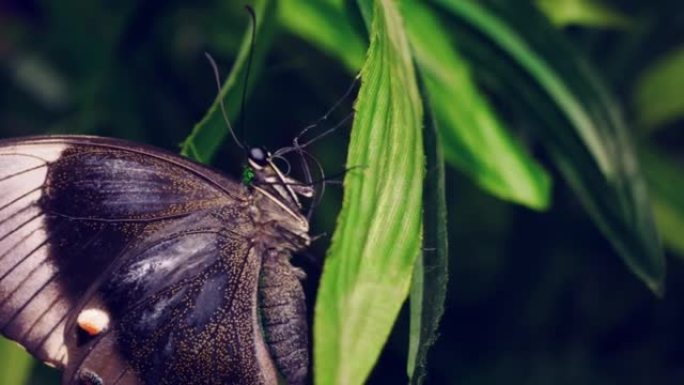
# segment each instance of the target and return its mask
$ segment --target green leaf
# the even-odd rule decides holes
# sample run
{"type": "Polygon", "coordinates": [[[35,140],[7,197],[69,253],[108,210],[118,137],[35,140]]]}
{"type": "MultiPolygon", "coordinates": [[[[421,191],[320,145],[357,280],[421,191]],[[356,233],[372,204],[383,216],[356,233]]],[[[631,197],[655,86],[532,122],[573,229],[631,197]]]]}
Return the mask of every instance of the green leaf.
{"type": "Polygon", "coordinates": [[[684,118],[684,47],[680,47],[661,58],[644,71],[637,83],[633,98],[637,116],[642,127],[651,130],[680,119],[684,118]]]}
{"type": "Polygon", "coordinates": [[[649,190],[652,195],[653,205],[656,221],[666,247],[684,258],[684,238],[681,233],[684,228],[684,175],[684,167],[675,160],[645,146],[641,146],[640,157],[643,161],[644,170],[649,186],[649,190]]]}
{"type": "Polygon", "coordinates": [[[367,30],[370,32],[371,28],[373,12],[373,6],[374,2],[370,0],[357,0],[357,6],[365,24],[367,30]]]}
{"type": "MultiPolygon", "coordinates": [[[[181,154],[203,163],[209,163],[214,155],[229,133],[228,128],[223,118],[220,108],[220,100],[224,100],[228,115],[234,123],[238,113],[242,98],[242,84],[244,80],[252,37],[251,26],[249,26],[236,59],[229,75],[223,84],[219,93],[205,115],[194,127],[191,133],[181,145],[181,154]]],[[[257,21],[256,32],[257,43],[252,64],[252,74],[258,73],[271,41],[273,23],[272,19],[275,12],[275,2],[271,0],[254,0],[253,5],[257,21]]],[[[244,17],[248,17],[247,12],[244,17]]]]}
{"type": "Polygon", "coordinates": [[[316,384],[356,385],[364,383],[378,357],[401,307],[408,294],[415,260],[420,252],[421,238],[422,192],[424,169],[422,134],[422,106],[408,44],[399,13],[393,0],[378,0],[375,5],[368,58],[361,71],[362,83],[358,97],[347,162],[348,167],[358,167],[345,175],[343,203],[322,276],[315,311],[314,334],[314,369],[316,384]]]}
{"type": "Polygon", "coordinates": [[[537,7],[543,11],[553,24],[559,27],[574,26],[597,27],[605,28],[624,29],[631,27],[634,23],[628,16],[599,0],[536,0],[537,7]]]}
{"type": "Polygon", "coordinates": [[[416,60],[424,79],[437,120],[446,159],[469,175],[481,186],[493,195],[537,209],[545,209],[549,205],[551,180],[545,171],[524,149],[515,139],[496,114],[473,80],[469,66],[459,55],[451,43],[447,33],[431,10],[420,1],[411,0],[401,2],[408,33],[416,60]]]}
{"type": "Polygon", "coordinates": [[[526,114],[539,120],[535,133],[548,150],[565,179],[575,192],[598,227],[611,242],[630,269],[656,293],[662,293],[665,271],[665,261],[652,216],[651,207],[629,134],[619,108],[589,66],[560,32],[551,26],[545,18],[525,3],[495,0],[479,1],[436,0],[460,22],[464,24],[461,40],[468,34],[477,42],[470,45],[470,54],[476,56],[486,51],[477,69],[496,67],[499,85],[509,87],[505,102],[512,106],[523,102],[527,108],[526,114]]]}
{"type": "Polygon", "coordinates": [[[0,384],[17,385],[26,384],[30,374],[34,361],[30,355],[23,349],[13,342],[4,338],[0,337],[0,356],[3,360],[0,360],[0,384]]]}
{"type": "Polygon", "coordinates": [[[423,191],[423,245],[422,252],[415,264],[410,294],[410,328],[407,372],[412,384],[421,384],[426,374],[428,349],[436,342],[439,323],[444,311],[447,289],[448,273],[447,210],[445,192],[444,159],[441,149],[436,121],[429,102],[423,106],[426,112],[424,132],[426,161],[426,173],[423,191]]]}
{"type": "Polygon", "coordinates": [[[347,68],[356,73],[363,63],[365,57],[366,43],[363,38],[353,29],[349,18],[346,14],[346,9],[343,1],[335,0],[319,0],[315,1],[305,0],[290,0],[279,3],[278,14],[280,22],[293,33],[315,45],[323,51],[341,59],[347,68]]]}

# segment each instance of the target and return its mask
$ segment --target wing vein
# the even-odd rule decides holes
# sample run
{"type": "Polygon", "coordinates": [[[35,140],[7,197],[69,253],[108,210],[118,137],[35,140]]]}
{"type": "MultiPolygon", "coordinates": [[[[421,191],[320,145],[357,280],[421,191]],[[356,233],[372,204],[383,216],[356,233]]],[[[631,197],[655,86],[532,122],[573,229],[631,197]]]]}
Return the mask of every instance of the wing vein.
{"type": "Polygon", "coordinates": [[[113,383],[113,385],[118,385],[119,383],[124,377],[128,372],[130,370],[130,366],[127,366],[121,373],[113,383]]]}
{"type": "MultiPolygon", "coordinates": [[[[4,235],[0,236],[0,241],[2,241],[26,225],[30,223],[34,220],[42,216],[43,214],[39,212],[27,220],[4,235]]],[[[12,218],[20,214],[24,211],[36,205],[32,204],[21,209],[4,219],[0,221],[1,224],[12,218]]]]}
{"type": "MultiPolygon", "coordinates": [[[[45,246],[59,234],[61,228],[57,228],[53,229],[52,233],[45,237],[45,239],[41,242],[27,254],[18,261],[6,272],[0,277],[0,283],[12,272],[20,265],[25,262],[27,258],[31,257],[36,251],[45,246]]],[[[35,229],[32,233],[39,230],[44,229],[44,226],[39,228],[35,229]]],[[[21,242],[25,241],[26,237],[24,237],[21,242]]],[[[3,255],[0,259],[1,260],[5,255],[3,255]]],[[[12,250],[10,249],[8,252],[12,250]]]]}
{"type": "MultiPolygon", "coordinates": [[[[6,272],[0,277],[0,283],[11,273],[23,263],[37,251],[41,248],[46,245],[50,238],[51,237],[46,237],[46,239],[41,242],[34,248],[30,252],[25,255],[18,261],[6,272]]],[[[21,242],[22,242],[28,237],[24,237],[21,242]]],[[[32,233],[41,229],[40,229],[35,229],[32,233]]]]}
{"type": "Polygon", "coordinates": [[[4,210],[5,209],[15,203],[25,198],[31,194],[35,192],[40,190],[43,186],[39,186],[25,193],[0,207],[0,211],[4,210]]]}
{"type": "MultiPolygon", "coordinates": [[[[39,227],[37,228],[32,230],[27,234],[20,239],[11,247],[7,248],[7,250],[1,255],[0,256],[0,261],[3,261],[5,257],[6,257],[14,250],[37,232],[44,229],[42,228],[44,227],[39,227]]],[[[9,270],[9,271],[5,273],[6,274],[1,277],[0,278],[1,282],[12,269],[9,270]]]]}
{"type": "MultiPolygon", "coordinates": [[[[4,329],[13,322],[18,315],[39,295],[44,288],[48,285],[56,278],[57,274],[53,273],[47,281],[34,293],[31,296],[24,304],[14,311],[12,315],[0,328],[4,329]]],[[[13,290],[13,292],[0,302],[0,307],[4,306],[5,302],[10,299],[11,296],[19,290],[19,288],[25,284],[27,279],[28,279],[39,269],[43,267],[45,262],[47,258],[46,258],[28,274],[26,278],[13,290]]]]}
{"type": "Polygon", "coordinates": [[[49,332],[45,334],[38,344],[36,350],[42,348],[52,334],[59,326],[60,325],[65,322],[65,320],[69,314],[71,312],[65,312],[59,320],[50,330],[49,332]]]}
{"type": "MultiPolygon", "coordinates": [[[[52,309],[63,297],[62,292],[59,292],[58,294],[52,301],[45,310],[31,325],[23,334],[20,339],[25,340],[31,333],[36,326],[52,309]]],[[[56,323],[59,324],[59,322],[56,323]]]]}
{"type": "Polygon", "coordinates": [[[48,164],[44,164],[22,170],[13,174],[10,174],[6,176],[0,178],[0,182],[2,182],[29,172],[34,171],[40,168],[48,166],[46,165],[48,164]]]}

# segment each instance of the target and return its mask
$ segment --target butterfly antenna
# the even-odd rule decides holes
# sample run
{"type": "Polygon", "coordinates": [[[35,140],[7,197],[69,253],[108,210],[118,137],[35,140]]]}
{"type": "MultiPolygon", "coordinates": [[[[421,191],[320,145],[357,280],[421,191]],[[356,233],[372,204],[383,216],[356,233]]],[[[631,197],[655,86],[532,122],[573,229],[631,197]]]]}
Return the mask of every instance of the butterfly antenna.
{"type": "Polygon", "coordinates": [[[221,91],[221,84],[219,70],[217,65],[214,59],[209,53],[205,52],[205,55],[209,62],[212,67],[218,91],[219,103],[222,114],[225,122],[228,128],[231,135],[235,142],[241,149],[246,150],[245,145],[239,140],[234,131],[227,114],[224,103],[224,98],[221,91]]]}
{"type": "Polygon", "coordinates": [[[244,130],[246,123],[246,111],[245,102],[248,88],[248,84],[250,75],[255,47],[256,35],[256,28],[257,22],[256,15],[252,7],[246,4],[245,9],[249,14],[252,22],[251,27],[251,38],[247,64],[242,93],[241,107],[240,120],[240,133],[244,138],[244,130]]]}
{"type": "Polygon", "coordinates": [[[328,119],[331,114],[341,105],[343,101],[347,99],[352,92],[353,92],[360,80],[360,74],[357,74],[353,81],[345,92],[333,105],[325,114],[318,119],[302,129],[299,134],[295,137],[295,141],[297,141],[310,130],[316,127],[328,119]]]}
{"type": "MultiPolygon", "coordinates": [[[[313,180],[309,183],[301,182],[292,183],[294,182],[282,183],[279,184],[288,185],[312,186],[319,183],[334,184],[342,184],[344,180],[337,179],[343,176],[347,174],[347,173],[356,169],[365,169],[367,166],[351,166],[353,167],[346,168],[334,174],[318,179],[313,180]]],[[[273,185],[278,182],[272,182],[273,185]]]]}
{"type": "Polygon", "coordinates": [[[312,181],[311,185],[319,183],[334,184],[341,184],[344,182],[338,178],[343,176],[347,174],[347,173],[356,169],[365,169],[367,166],[352,166],[334,174],[328,176],[324,176],[323,178],[312,181]]]}
{"type": "MultiPolygon", "coordinates": [[[[328,135],[336,131],[340,127],[346,124],[353,117],[354,113],[352,112],[346,116],[339,122],[334,126],[319,134],[313,138],[306,142],[302,144],[298,144],[300,148],[304,148],[319,140],[328,135]]],[[[294,139],[297,140],[297,138],[294,139]]]]}
{"type": "Polygon", "coordinates": [[[315,142],[332,133],[347,123],[354,115],[353,111],[346,116],[339,122],[334,126],[319,134],[313,138],[304,143],[299,143],[300,135],[294,138],[292,146],[284,147],[276,151],[274,154],[280,156],[288,153],[294,151],[298,151],[307,147],[315,142]]]}

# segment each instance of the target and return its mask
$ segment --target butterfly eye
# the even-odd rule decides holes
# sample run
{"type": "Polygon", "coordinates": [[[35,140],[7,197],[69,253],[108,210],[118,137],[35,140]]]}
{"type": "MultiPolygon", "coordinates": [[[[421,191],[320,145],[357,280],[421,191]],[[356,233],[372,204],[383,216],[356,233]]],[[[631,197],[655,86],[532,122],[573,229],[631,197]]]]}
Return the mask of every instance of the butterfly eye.
{"type": "Polygon", "coordinates": [[[254,147],[249,150],[249,160],[257,166],[261,167],[265,167],[268,163],[268,159],[270,155],[266,149],[262,147],[254,147]]]}

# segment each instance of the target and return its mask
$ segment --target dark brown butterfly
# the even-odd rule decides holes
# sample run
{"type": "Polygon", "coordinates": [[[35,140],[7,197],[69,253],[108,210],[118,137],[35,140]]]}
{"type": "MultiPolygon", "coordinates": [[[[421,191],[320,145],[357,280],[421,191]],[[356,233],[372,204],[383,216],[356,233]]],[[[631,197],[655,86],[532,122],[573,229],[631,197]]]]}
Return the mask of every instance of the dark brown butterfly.
{"type": "Polygon", "coordinates": [[[120,140],[78,136],[24,138],[0,141],[0,330],[39,359],[64,371],[63,384],[113,385],[172,384],[276,384],[280,375],[291,385],[305,382],[309,358],[304,296],[300,283],[303,274],[290,264],[290,256],[310,243],[307,217],[301,213],[300,196],[312,196],[312,187],[297,183],[279,171],[265,150],[251,149],[248,156],[254,179],[249,184],[239,183],[197,163],[160,150],[120,140]]]}

